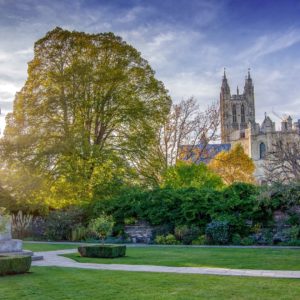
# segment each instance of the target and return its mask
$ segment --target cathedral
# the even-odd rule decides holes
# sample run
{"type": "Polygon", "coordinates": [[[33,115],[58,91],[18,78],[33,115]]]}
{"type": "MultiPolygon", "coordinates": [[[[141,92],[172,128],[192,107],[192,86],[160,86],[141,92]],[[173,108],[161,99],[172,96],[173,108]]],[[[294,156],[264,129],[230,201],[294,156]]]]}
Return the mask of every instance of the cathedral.
{"type": "Polygon", "coordinates": [[[300,140],[300,120],[294,123],[291,117],[289,116],[282,119],[280,130],[276,130],[275,124],[266,113],[262,124],[256,123],[255,114],[255,99],[253,82],[249,70],[245,80],[245,85],[241,94],[238,88],[235,95],[231,93],[226,74],[224,69],[224,75],[222,81],[220,96],[221,137],[222,144],[229,144],[232,146],[236,143],[242,144],[246,153],[252,158],[256,166],[255,176],[258,182],[264,182],[264,160],[267,152],[272,150],[272,147],[276,141],[291,141],[300,140]]]}

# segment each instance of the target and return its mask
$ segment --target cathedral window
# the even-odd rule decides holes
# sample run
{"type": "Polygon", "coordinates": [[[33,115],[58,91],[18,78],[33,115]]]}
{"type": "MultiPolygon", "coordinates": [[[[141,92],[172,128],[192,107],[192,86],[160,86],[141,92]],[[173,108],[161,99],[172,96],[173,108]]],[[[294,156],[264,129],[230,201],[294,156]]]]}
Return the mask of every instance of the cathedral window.
{"type": "Polygon", "coordinates": [[[266,155],[266,147],[264,143],[262,141],[259,146],[260,159],[264,159],[266,155]]]}
{"type": "Polygon", "coordinates": [[[233,123],[236,123],[237,121],[236,110],[236,106],[234,103],[232,107],[233,123]]]}
{"type": "Polygon", "coordinates": [[[241,107],[241,122],[244,123],[245,123],[245,111],[244,104],[242,104],[241,107]]]}

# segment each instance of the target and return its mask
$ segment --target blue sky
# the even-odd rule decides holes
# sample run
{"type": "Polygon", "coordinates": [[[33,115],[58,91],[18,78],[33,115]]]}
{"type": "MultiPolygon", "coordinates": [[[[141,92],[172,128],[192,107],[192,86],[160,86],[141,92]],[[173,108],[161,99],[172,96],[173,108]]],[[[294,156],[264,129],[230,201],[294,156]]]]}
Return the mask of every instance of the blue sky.
{"type": "MultiPolygon", "coordinates": [[[[10,111],[15,93],[22,87],[26,79],[27,63],[33,56],[33,45],[36,40],[44,36],[46,32],[57,26],[71,30],[78,30],[93,33],[112,31],[137,48],[148,61],[156,72],[157,78],[163,81],[174,101],[192,96],[196,97],[203,108],[212,101],[218,101],[220,84],[223,68],[226,67],[232,92],[236,90],[237,84],[242,89],[247,70],[250,66],[255,86],[257,120],[261,121],[265,112],[269,113],[272,119],[278,123],[279,119],[272,115],[272,109],[279,114],[291,114],[295,119],[300,117],[300,1],[294,0],[251,0],[236,1],[222,0],[211,1],[193,0],[143,0],[98,1],[94,0],[47,1],[37,0],[0,0],[0,106],[4,112],[10,111]]],[[[4,126],[4,117],[0,116],[0,128],[4,126]]]]}

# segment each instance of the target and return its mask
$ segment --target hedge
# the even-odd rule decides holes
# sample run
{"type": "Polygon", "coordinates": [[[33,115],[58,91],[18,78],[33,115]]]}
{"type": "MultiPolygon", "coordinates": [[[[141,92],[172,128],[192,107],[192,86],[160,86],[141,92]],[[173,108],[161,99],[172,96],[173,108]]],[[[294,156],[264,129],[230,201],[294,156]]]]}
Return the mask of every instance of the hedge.
{"type": "Polygon", "coordinates": [[[31,257],[29,256],[0,256],[0,276],[14,274],[20,274],[28,272],[31,266],[31,257]]]}
{"type": "Polygon", "coordinates": [[[121,257],[125,256],[126,252],[126,246],[124,245],[94,245],[92,246],[79,246],[78,250],[81,256],[86,257],[111,258],[121,257]]]}

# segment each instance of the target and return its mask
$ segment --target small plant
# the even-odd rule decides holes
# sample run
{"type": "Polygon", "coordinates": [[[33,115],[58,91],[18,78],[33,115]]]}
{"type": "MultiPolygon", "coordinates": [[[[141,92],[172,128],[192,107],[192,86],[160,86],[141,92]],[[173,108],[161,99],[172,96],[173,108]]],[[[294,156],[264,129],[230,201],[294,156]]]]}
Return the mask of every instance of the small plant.
{"type": "Polygon", "coordinates": [[[173,234],[169,234],[165,236],[160,235],[156,236],[155,241],[156,244],[170,245],[174,245],[179,244],[179,240],[178,242],[173,234]]]}
{"type": "Polygon", "coordinates": [[[71,240],[74,241],[79,241],[85,239],[87,234],[87,229],[85,227],[81,226],[78,226],[74,228],[71,233],[71,240]]]}
{"type": "Polygon", "coordinates": [[[112,216],[104,215],[104,214],[99,217],[90,221],[89,226],[88,226],[90,231],[94,234],[104,243],[105,238],[106,238],[110,235],[111,235],[114,224],[114,220],[113,220],[112,216]]]}
{"type": "Polygon", "coordinates": [[[18,211],[18,212],[15,216],[13,213],[12,218],[12,226],[13,230],[16,234],[18,237],[23,238],[30,225],[31,225],[33,216],[28,214],[23,214],[23,212],[22,211],[18,211]]]}
{"type": "Polygon", "coordinates": [[[173,234],[168,234],[165,238],[165,244],[168,245],[175,245],[180,243],[178,242],[173,234]]]}
{"type": "Polygon", "coordinates": [[[154,242],[156,243],[154,244],[165,244],[165,237],[162,235],[157,235],[155,238],[154,242]]]}

